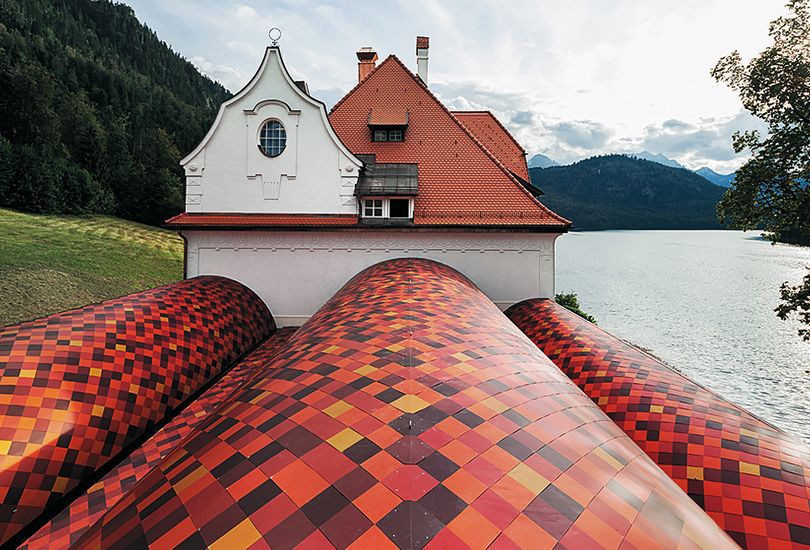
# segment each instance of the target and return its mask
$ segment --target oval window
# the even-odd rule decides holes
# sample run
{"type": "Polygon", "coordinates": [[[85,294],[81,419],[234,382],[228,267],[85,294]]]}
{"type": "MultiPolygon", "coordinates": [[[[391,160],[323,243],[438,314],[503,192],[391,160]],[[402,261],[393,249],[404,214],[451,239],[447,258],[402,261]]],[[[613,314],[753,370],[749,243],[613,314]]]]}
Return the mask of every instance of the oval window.
{"type": "Polygon", "coordinates": [[[261,128],[259,138],[259,147],[262,153],[269,157],[275,157],[281,154],[284,150],[286,146],[286,131],[283,125],[278,120],[269,120],[264,123],[261,128]]]}

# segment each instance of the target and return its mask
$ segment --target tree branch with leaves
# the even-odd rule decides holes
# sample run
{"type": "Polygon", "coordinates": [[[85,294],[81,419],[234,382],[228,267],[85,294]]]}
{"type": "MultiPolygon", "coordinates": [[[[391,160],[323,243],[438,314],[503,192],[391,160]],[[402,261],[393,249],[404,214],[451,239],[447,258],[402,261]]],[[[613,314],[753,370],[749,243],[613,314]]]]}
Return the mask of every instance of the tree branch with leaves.
{"type": "MultiPolygon", "coordinates": [[[[746,230],[763,229],[773,242],[787,241],[810,245],[810,0],[791,0],[787,4],[790,14],[770,22],[769,35],[774,43],[745,64],[737,50],[720,59],[710,74],[717,80],[726,84],[738,93],[744,107],[769,125],[765,137],[756,131],[734,133],[733,146],[736,153],[750,151],[752,156],[736,173],[735,180],[718,205],[718,219],[732,228],[746,230]]],[[[810,265],[808,275],[794,287],[786,281],[781,288],[782,303],[775,310],[780,318],[785,319],[795,313],[801,322],[810,326],[810,265]]],[[[798,331],[805,340],[810,340],[810,329],[803,328],[798,331]]]]}

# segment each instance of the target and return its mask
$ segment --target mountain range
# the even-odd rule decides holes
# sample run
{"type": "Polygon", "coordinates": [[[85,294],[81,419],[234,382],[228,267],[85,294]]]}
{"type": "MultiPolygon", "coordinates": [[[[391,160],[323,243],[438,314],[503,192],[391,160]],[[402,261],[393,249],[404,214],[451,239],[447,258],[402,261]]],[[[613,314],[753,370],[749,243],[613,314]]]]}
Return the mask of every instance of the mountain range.
{"type": "MultiPolygon", "coordinates": [[[[721,174],[707,167],[703,167],[693,171],[697,174],[703,177],[714,184],[725,188],[729,188],[735,177],[735,173],[725,174],[721,174]]],[[[677,161],[659,153],[652,153],[646,150],[638,153],[629,154],[628,156],[653,162],[674,168],[688,169],[677,161]]],[[[547,156],[542,154],[535,154],[528,162],[529,168],[545,168],[553,166],[559,166],[560,164],[547,156]]]]}
{"type": "Polygon", "coordinates": [[[716,229],[721,227],[716,218],[716,205],[726,190],[685,168],[675,168],[655,162],[629,156],[615,154],[586,159],[571,165],[529,169],[532,183],[543,191],[542,202],[553,210],[573,221],[575,229],[716,229]]]}

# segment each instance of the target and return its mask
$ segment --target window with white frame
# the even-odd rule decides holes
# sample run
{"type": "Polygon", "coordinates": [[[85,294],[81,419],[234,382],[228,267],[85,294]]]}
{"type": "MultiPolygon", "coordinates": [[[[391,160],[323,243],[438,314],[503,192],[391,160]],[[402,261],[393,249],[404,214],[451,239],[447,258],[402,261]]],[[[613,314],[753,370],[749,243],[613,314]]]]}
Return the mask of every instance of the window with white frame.
{"type": "Polygon", "coordinates": [[[384,199],[364,199],[363,204],[363,216],[371,218],[380,218],[384,217],[384,199]]]}

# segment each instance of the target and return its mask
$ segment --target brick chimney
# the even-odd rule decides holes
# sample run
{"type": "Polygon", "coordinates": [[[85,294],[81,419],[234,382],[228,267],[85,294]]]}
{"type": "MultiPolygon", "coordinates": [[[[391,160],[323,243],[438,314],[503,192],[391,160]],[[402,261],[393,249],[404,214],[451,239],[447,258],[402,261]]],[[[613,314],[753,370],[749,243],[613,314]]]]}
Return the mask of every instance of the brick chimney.
{"type": "Polygon", "coordinates": [[[417,36],[416,41],[417,69],[417,73],[419,77],[425,85],[428,85],[428,63],[429,41],[429,37],[423,36],[417,36]]]}
{"type": "Polygon", "coordinates": [[[356,53],[358,60],[358,82],[364,80],[368,75],[376,67],[376,63],[378,59],[377,53],[370,47],[360,48],[356,53]]]}

